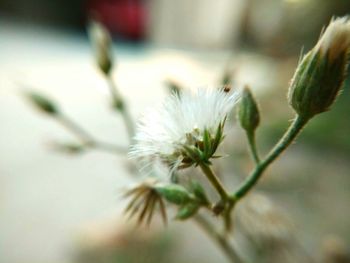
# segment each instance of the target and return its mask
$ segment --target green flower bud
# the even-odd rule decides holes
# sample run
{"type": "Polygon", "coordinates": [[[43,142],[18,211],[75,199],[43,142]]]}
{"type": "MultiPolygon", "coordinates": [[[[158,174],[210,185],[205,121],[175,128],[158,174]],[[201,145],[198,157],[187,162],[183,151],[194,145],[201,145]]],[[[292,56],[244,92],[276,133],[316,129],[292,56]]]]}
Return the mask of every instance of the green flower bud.
{"type": "Polygon", "coordinates": [[[90,39],[92,43],[96,58],[98,66],[103,73],[107,75],[109,74],[111,70],[113,65],[112,42],[111,36],[106,28],[100,23],[96,21],[92,21],[89,26],[88,31],[90,39]]]}
{"type": "Polygon", "coordinates": [[[190,193],[182,186],[177,184],[168,184],[170,185],[161,186],[157,186],[155,187],[156,191],[168,201],[177,205],[183,205],[189,202],[191,199],[190,193]]]}
{"type": "Polygon", "coordinates": [[[191,182],[190,189],[192,193],[193,193],[195,197],[201,204],[205,204],[205,205],[209,204],[209,200],[203,187],[197,182],[191,182]]]}
{"type": "Polygon", "coordinates": [[[176,215],[176,219],[183,220],[185,220],[195,215],[198,210],[200,206],[199,204],[195,202],[191,202],[181,207],[176,215]]]}
{"type": "Polygon", "coordinates": [[[258,126],[260,121],[259,110],[254,98],[249,88],[245,87],[242,92],[242,96],[238,111],[238,118],[241,125],[243,129],[244,129],[248,132],[254,132],[255,130],[258,126]]]}
{"type": "Polygon", "coordinates": [[[289,89],[289,103],[298,114],[306,120],[311,118],[315,115],[324,112],[328,110],[334,102],[341,89],[347,73],[347,64],[349,56],[350,44],[350,21],[346,18],[339,18],[341,19],[332,20],[322,36],[314,48],[303,57],[297,68],[289,89]]]}
{"type": "Polygon", "coordinates": [[[51,100],[44,96],[35,92],[28,92],[26,94],[32,104],[36,107],[41,111],[45,113],[50,115],[54,115],[58,114],[58,109],[57,107],[51,100]]]}

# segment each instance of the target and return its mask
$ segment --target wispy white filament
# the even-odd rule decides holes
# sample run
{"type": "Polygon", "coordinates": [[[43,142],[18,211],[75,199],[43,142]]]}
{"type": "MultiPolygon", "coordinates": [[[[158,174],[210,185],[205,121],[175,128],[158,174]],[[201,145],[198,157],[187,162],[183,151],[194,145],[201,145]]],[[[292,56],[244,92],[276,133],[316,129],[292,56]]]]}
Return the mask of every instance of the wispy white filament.
{"type": "Polygon", "coordinates": [[[172,156],[187,142],[186,135],[196,133],[197,138],[201,139],[204,130],[207,129],[214,138],[218,125],[222,123],[237,101],[239,97],[238,92],[226,92],[220,89],[214,88],[198,88],[194,90],[186,90],[182,92],[180,96],[174,94],[166,98],[162,104],[146,112],[139,121],[135,138],[135,143],[131,148],[129,156],[135,158],[142,159],[147,166],[160,161],[165,157],[173,163],[181,162],[181,157],[171,160],[172,156]]]}

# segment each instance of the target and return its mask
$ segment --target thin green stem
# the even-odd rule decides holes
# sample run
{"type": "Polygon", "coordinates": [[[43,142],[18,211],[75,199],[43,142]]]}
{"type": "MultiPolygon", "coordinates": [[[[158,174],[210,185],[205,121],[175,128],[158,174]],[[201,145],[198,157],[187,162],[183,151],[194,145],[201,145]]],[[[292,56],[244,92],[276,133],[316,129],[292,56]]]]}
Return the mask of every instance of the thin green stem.
{"type": "Polygon", "coordinates": [[[258,154],[256,144],[255,133],[254,131],[252,132],[248,132],[246,133],[248,141],[249,146],[251,153],[256,165],[258,165],[260,163],[260,159],[258,154]]]}
{"type": "Polygon", "coordinates": [[[222,199],[222,200],[226,201],[230,199],[230,197],[228,193],[225,189],[223,185],[219,179],[214,173],[210,167],[209,165],[201,163],[200,165],[199,165],[201,169],[206,176],[207,178],[216,190],[222,199]]]}
{"type": "Polygon", "coordinates": [[[257,182],[267,167],[287,148],[293,141],[300,132],[305,125],[309,119],[301,118],[298,114],[293,121],[289,128],[284,135],[280,140],[270,152],[264,160],[258,164],[250,175],[242,184],[238,189],[233,195],[234,200],[238,200],[247,194],[253,187],[257,182]]]}
{"type": "Polygon", "coordinates": [[[82,143],[85,147],[99,149],[109,152],[114,153],[121,154],[125,154],[127,150],[127,149],[120,146],[115,145],[104,142],[99,141],[97,140],[80,126],[76,123],[66,116],[62,114],[57,114],[59,115],[55,115],[55,119],[64,127],[75,135],[82,143]]]}
{"type": "Polygon", "coordinates": [[[132,141],[132,139],[134,135],[134,123],[125,102],[116,85],[116,84],[111,75],[106,75],[106,76],[108,83],[113,102],[113,107],[118,110],[121,114],[127,130],[130,141],[132,141]]]}
{"type": "Polygon", "coordinates": [[[243,263],[243,261],[237,253],[234,248],[229,242],[227,239],[227,237],[222,235],[216,231],[212,225],[203,217],[200,215],[198,215],[194,217],[195,222],[201,227],[201,228],[218,246],[224,253],[230,261],[232,263],[243,263]]]}

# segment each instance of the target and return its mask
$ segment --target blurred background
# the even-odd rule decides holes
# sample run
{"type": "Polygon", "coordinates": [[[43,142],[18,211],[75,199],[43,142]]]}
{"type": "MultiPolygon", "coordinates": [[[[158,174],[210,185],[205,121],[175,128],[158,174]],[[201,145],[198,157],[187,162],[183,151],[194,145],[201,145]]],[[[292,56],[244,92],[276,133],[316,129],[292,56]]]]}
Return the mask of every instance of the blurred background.
{"type": "MultiPolygon", "coordinates": [[[[102,23],[112,32],[116,65],[112,75],[129,104],[132,115],[136,118],[148,107],[159,101],[168,92],[169,82],[184,87],[231,84],[236,88],[247,84],[254,90],[262,112],[262,124],[258,134],[258,143],[262,153],[266,152],[284,131],[293,115],[286,98],[288,83],[292,76],[302,49],[307,52],[316,42],[322,29],[332,17],[350,14],[350,0],[176,0],[0,0],[0,262],[13,263],[56,263],[203,262],[226,262],[220,252],[193,224],[172,222],[166,229],[157,221],[149,228],[137,228],[122,215],[124,203],[120,197],[121,189],[136,179],[130,176],[132,168],[126,157],[95,151],[74,155],[65,154],[52,150],[54,142],[71,141],[75,139],[50,118],[36,113],[22,97],[23,90],[35,89],[57,101],[64,112],[98,138],[126,147],[128,142],[121,118],[110,110],[107,83],[95,65],[93,54],[86,32],[87,21],[92,17],[102,23]]],[[[240,250],[259,262],[350,262],[350,107],[350,83],[348,79],[343,93],[331,111],[315,118],[293,146],[269,170],[259,186],[259,192],[244,200],[237,220],[239,229],[235,241],[240,250]],[[247,228],[243,222],[252,222],[247,228]]],[[[231,155],[220,162],[220,173],[234,187],[252,167],[242,132],[237,125],[231,124],[224,151],[231,155]]]]}

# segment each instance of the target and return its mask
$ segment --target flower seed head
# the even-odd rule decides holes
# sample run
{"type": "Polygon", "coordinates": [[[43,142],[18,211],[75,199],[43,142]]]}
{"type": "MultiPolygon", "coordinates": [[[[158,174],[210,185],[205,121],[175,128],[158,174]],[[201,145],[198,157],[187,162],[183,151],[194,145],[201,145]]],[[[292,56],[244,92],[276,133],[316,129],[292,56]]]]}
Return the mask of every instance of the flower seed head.
{"type": "Polygon", "coordinates": [[[142,160],[146,166],[162,163],[169,167],[171,172],[177,169],[199,164],[201,162],[209,162],[209,159],[213,157],[224,136],[223,131],[226,117],[239,98],[238,93],[232,92],[226,92],[220,89],[206,88],[191,90],[184,90],[181,96],[174,94],[170,96],[158,107],[147,112],[141,119],[138,125],[134,144],[129,153],[130,157],[142,160]]]}
{"type": "Polygon", "coordinates": [[[305,119],[309,119],[318,114],[328,110],[335,100],[341,89],[346,76],[350,47],[350,19],[344,18],[333,19],[314,48],[303,57],[297,68],[294,76],[292,80],[289,92],[289,102],[296,112],[305,119]]]}

